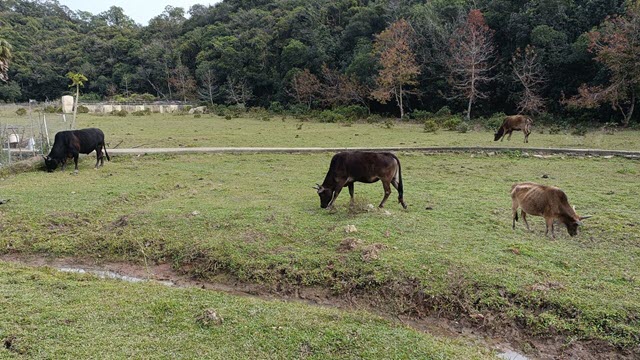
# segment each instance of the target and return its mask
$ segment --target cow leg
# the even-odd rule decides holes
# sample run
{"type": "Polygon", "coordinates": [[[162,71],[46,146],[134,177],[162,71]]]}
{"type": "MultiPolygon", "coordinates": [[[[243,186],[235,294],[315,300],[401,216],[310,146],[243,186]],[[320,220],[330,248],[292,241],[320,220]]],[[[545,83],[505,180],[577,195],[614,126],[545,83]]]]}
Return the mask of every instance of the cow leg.
{"type": "Polygon", "coordinates": [[[507,140],[510,141],[512,134],[513,131],[511,129],[508,133],[508,137],[507,140]]]}
{"type": "Polygon", "coordinates": [[[551,236],[554,240],[555,239],[554,228],[553,222],[555,220],[552,218],[545,218],[546,227],[545,236],[547,236],[550,228],[551,232],[551,236]]]}
{"type": "Polygon", "coordinates": [[[391,189],[390,182],[382,180],[384,191],[384,196],[379,206],[379,208],[383,208],[385,203],[390,195],[391,193],[391,189]]]}
{"type": "MultiPolygon", "coordinates": [[[[398,199],[404,209],[407,209],[407,206],[403,199],[403,198],[399,193],[398,199]]],[[[393,179],[392,179],[391,183],[395,189],[399,192],[398,186],[399,186],[398,182],[395,178],[393,179]]]]}
{"type": "Polygon", "coordinates": [[[530,228],[528,223],[526,219],[526,215],[528,215],[523,211],[525,210],[521,210],[521,214],[523,221],[526,226],[527,230],[530,231],[530,228]]]}
{"type": "Polygon", "coordinates": [[[515,224],[518,219],[517,208],[518,210],[518,203],[513,198],[512,207],[512,229],[515,230],[515,224]]]}
{"type": "Polygon", "coordinates": [[[350,206],[353,206],[354,204],[354,183],[352,182],[348,184],[348,186],[350,197],[350,206]]]}
{"type": "Polygon", "coordinates": [[[328,204],[327,208],[332,208],[339,194],[344,186],[344,184],[337,184],[335,188],[333,197],[329,204],[328,204]]]}
{"type": "Polygon", "coordinates": [[[74,152],[73,155],[73,157],[75,165],[74,173],[78,173],[78,166],[79,152],[74,152]]]}
{"type": "MultiPolygon", "coordinates": [[[[96,163],[94,168],[97,169],[99,165],[100,161],[102,158],[102,152],[101,147],[99,144],[95,150],[96,152],[96,163]]],[[[103,160],[102,161],[103,163],[103,160]]]]}

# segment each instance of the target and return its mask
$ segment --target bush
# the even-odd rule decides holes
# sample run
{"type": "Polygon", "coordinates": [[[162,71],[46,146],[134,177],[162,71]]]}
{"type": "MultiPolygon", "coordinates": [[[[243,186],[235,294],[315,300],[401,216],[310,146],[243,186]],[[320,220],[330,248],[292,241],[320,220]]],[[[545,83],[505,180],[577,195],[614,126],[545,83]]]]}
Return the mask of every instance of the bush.
{"type": "Polygon", "coordinates": [[[507,115],[502,112],[498,112],[500,113],[495,113],[490,117],[483,122],[483,126],[488,130],[495,131],[499,129],[504,121],[504,120],[506,116],[507,115]]]}
{"type": "Polygon", "coordinates": [[[284,106],[278,101],[275,101],[271,102],[268,110],[273,113],[278,114],[282,114],[280,113],[284,112],[284,106]]]}
{"type": "Polygon", "coordinates": [[[571,132],[571,134],[577,136],[585,136],[587,132],[587,126],[583,125],[577,125],[571,132]]]}
{"type": "Polygon", "coordinates": [[[294,115],[300,115],[308,113],[309,110],[308,110],[307,106],[306,106],[302,104],[292,104],[294,105],[289,105],[288,112],[294,115]]]}
{"type": "Polygon", "coordinates": [[[200,114],[194,114],[194,118],[200,118],[203,116],[200,114]]]}
{"type": "Polygon", "coordinates": [[[443,127],[448,130],[452,131],[456,130],[458,126],[462,123],[462,120],[460,118],[456,117],[452,117],[448,119],[443,123],[443,127]]]}
{"type": "Polygon", "coordinates": [[[89,108],[83,105],[79,105],[77,108],[77,112],[80,113],[89,113],[89,108]]]}
{"type": "Polygon", "coordinates": [[[147,108],[147,109],[142,110],[138,110],[131,113],[134,116],[142,116],[149,115],[151,114],[151,110],[147,108]]]}
{"type": "Polygon", "coordinates": [[[434,133],[437,131],[439,127],[435,120],[426,120],[424,123],[424,130],[425,132],[434,133]]]}
{"type": "Polygon", "coordinates": [[[461,122],[457,125],[456,130],[457,132],[462,133],[467,133],[470,129],[470,127],[468,123],[464,122],[461,122]]]}
{"type": "Polygon", "coordinates": [[[50,105],[44,108],[44,110],[45,113],[60,113],[62,112],[62,108],[60,107],[56,107],[52,105],[50,105]]]}
{"type": "Polygon", "coordinates": [[[16,110],[16,114],[19,116],[23,116],[27,114],[27,110],[23,108],[20,108],[16,110]]]}
{"type": "Polygon", "coordinates": [[[271,121],[271,117],[267,116],[262,116],[261,120],[264,121],[271,121]]]}
{"type": "Polygon", "coordinates": [[[388,129],[390,129],[394,127],[395,126],[395,122],[393,120],[389,119],[384,122],[384,126],[388,129]]]}
{"type": "Polygon", "coordinates": [[[115,110],[111,112],[111,114],[120,117],[126,117],[128,114],[129,113],[125,110],[115,110]]]}
{"type": "Polygon", "coordinates": [[[435,116],[440,117],[452,116],[450,115],[452,114],[450,108],[447,106],[443,106],[442,108],[438,110],[435,114],[435,116]]]}
{"type": "Polygon", "coordinates": [[[319,118],[320,122],[327,123],[331,123],[342,122],[346,120],[345,116],[336,112],[329,110],[324,110],[326,111],[323,111],[319,114],[319,118]]]}
{"type": "Polygon", "coordinates": [[[561,126],[557,124],[553,124],[549,129],[549,134],[558,134],[564,131],[564,127],[561,126]]]}
{"type": "Polygon", "coordinates": [[[227,120],[231,120],[233,118],[231,114],[227,114],[226,116],[225,114],[225,119],[227,120]]]}
{"type": "Polygon", "coordinates": [[[369,112],[367,108],[363,106],[359,105],[351,105],[349,106],[344,106],[336,107],[333,111],[344,116],[345,118],[350,119],[364,119],[368,117],[369,112]]]}
{"type": "Polygon", "coordinates": [[[415,110],[410,114],[410,118],[416,120],[420,121],[424,121],[433,118],[434,114],[431,112],[423,110],[415,110]]]}
{"type": "Polygon", "coordinates": [[[605,134],[609,135],[613,135],[617,130],[617,123],[615,122],[608,122],[603,125],[602,130],[605,134]]]}
{"type": "Polygon", "coordinates": [[[372,114],[368,116],[366,121],[371,124],[373,123],[377,123],[382,122],[382,116],[378,114],[372,114]]]}

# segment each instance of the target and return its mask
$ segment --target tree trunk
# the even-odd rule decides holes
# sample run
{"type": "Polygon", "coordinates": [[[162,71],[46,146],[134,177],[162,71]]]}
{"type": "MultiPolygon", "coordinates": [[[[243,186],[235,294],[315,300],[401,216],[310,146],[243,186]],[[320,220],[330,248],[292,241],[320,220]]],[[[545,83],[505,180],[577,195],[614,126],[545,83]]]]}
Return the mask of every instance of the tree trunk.
{"type": "Polygon", "coordinates": [[[629,123],[632,117],[634,110],[636,99],[636,97],[635,90],[632,90],[631,104],[628,112],[625,114],[624,119],[624,123],[623,125],[625,128],[629,126],[629,123]]]}
{"type": "Polygon", "coordinates": [[[399,86],[399,99],[400,115],[400,119],[403,119],[404,115],[403,102],[403,91],[402,86],[399,86]]]}
{"type": "Polygon", "coordinates": [[[76,85],[76,92],[74,109],[73,120],[71,124],[71,129],[74,129],[76,121],[78,104],[79,96],[79,85],[76,85]]]}
{"type": "Polygon", "coordinates": [[[473,97],[470,97],[469,100],[467,109],[467,113],[466,116],[468,122],[470,119],[471,110],[473,101],[473,97]]]}

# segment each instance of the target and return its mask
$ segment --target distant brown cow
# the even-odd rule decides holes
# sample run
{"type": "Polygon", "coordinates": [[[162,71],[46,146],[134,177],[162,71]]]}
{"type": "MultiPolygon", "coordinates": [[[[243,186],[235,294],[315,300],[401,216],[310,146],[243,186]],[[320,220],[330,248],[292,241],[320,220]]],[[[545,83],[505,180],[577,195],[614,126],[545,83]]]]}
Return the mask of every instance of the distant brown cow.
{"type": "Polygon", "coordinates": [[[531,127],[533,120],[527,116],[521,115],[514,115],[512,116],[507,116],[501,126],[494,135],[494,141],[504,140],[504,136],[508,134],[507,140],[510,140],[513,131],[523,130],[524,136],[524,142],[528,144],[528,137],[531,132],[531,127]]]}
{"type": "Polygon", "coordinates": [[[544,217],[546,224],[545,236],[551,227],[551,237],[555,239],[554,228],[553,223],[555,219],[566,226],[570,236],[576,236],[578,226],[583,225],[581,220],[591,217],[592,216],[578,216],[575,211],[569,204],[566,194],[560,189],[556,187],[542,185],[529,182],[513,184],[511,191],[512,203],[513,221],[512,228],[515,229],[515,223],[518,219],[517,209],[521,208],[522,218],[528,230],[530,229],[526,219],[527,214],[544,217]]]}
{"type": "Polygon", "coordinates": [[[354,198],[354,182],[373,183],[381,179],[384,190],[384,196],[378,207],[382,208],[391,193],[391,184],[398,190],[398,200],[405,209],[408,208],[403,199],[403,186],[400,161],[394,154],[386,152],[356,152],[342,152],[334,155],[331,161],[329,169],[322,185],[317,185],[316,189],[321,201],[321,208],[332,207],[343,187],[348,186],[351,198],[351,204],[353,204],[354,198]]]}

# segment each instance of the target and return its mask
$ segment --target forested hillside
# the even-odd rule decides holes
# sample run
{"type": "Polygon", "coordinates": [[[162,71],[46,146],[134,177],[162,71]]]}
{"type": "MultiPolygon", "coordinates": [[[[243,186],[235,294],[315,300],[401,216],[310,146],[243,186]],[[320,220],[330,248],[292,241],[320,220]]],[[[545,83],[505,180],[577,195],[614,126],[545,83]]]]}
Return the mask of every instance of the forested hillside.
{"type": "Polygon", "coordinates": [[[195,6],[190,9],[168,7],[145,26],[136,25],[118,6],[99,14],[74,12],[54,1],[3,0],[0,4],[0,37],[11,43],[13,55],[6,82],[0,83],[0,101],[51,100],[69,91],[68,71],[82,73],[89,79],[83,89],[84,99],[120,99],[147,93],[159,100],[194,101],[268,107],[321,108],[353,104],[397,116],[417,110],[435,111],[446,105],[458,113],[469,113],[472,118],[497,112],[551,113],[585,121],[628,123],[634,116],[632,107],[639,84],[636,66],[640,41],[637,1],[609,0],[439,0],[423,1],[401,0],[226,0],[214,6],[195,6]]]}

